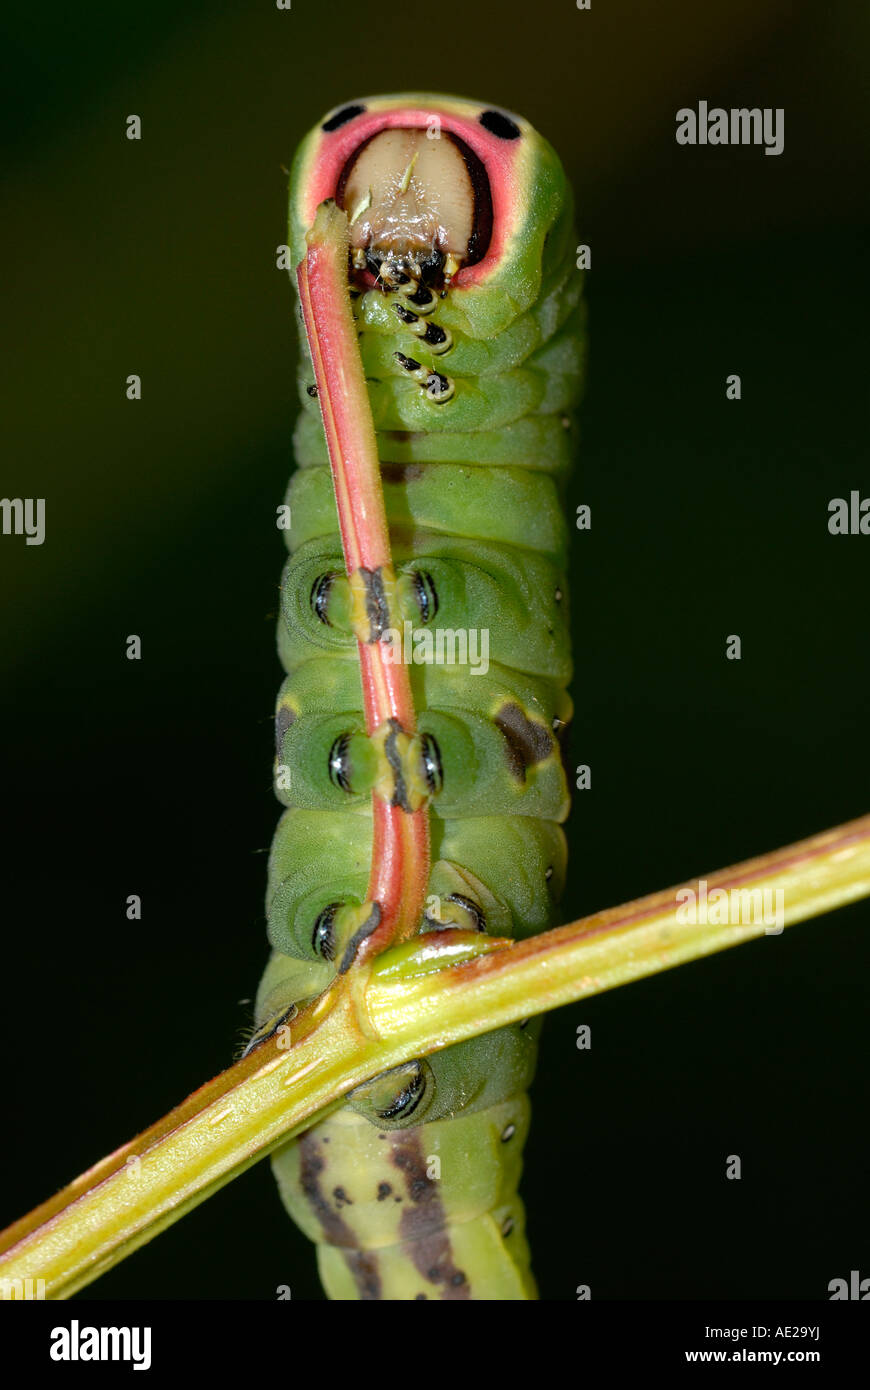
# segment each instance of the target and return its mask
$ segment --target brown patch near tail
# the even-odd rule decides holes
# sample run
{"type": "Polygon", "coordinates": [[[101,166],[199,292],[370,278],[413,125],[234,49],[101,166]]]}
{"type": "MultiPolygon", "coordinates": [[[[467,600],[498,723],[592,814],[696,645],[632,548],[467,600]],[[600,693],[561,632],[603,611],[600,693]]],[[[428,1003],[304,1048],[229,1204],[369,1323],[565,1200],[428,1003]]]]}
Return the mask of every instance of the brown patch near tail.
{"type": "Polygon", "coordinates": [[[405,464],[381,462],[381,475],[384,482],[395,484],[411,483],[419,480],[425,476],[425,468],[419,464],[405,464]]]}
{"type": "Polygon", "coordinates": [[[345,1260],[356,1284],[360,1300],[373,1301],[382,1299],[382,1289],[377,1257],[373,1252],[357,1249],[357,1235],[335,1208],[324,1192],[321,1181],[329,1166],[318,1139],[309,1131],[300,1138],[300,1183],[308,1203],[318,1220],[328,1243],[343,1248],[345,1260]]]}
{"type": "Polygon", "coordinates": [[[402,1172],[411,1204],[403,1211],[399,1226],[401,1238],[415,1267],[427,1282],[440,1287],[441,1300],[469,1300],[471,1295],[470,1285],[464,1272],[454,1264],[447,1220],[438,1189],[438,1182],[428,1178],[420,1131],[406,1130],[391,1135],[391,1162],[402,1172]]]}
{"type": "Polygon", "coordinates": [[[383,1297],[377,1258],[371,1251],[358,1250],[346,1251],[344,1257],[357,1285],[360,1301],[381,1301],[383,1297]]]}
{"type": "Polygon", "coordinates": [[[551,754],[553,747],[553,736],[546,727],[529,719],[519,704],[508,702],[501,707],[494,718],[494,723],[505,738],[505,753],[511,774],[521,782],[525,781],[527,769],[534,764],[545,761],[551,754]]]}

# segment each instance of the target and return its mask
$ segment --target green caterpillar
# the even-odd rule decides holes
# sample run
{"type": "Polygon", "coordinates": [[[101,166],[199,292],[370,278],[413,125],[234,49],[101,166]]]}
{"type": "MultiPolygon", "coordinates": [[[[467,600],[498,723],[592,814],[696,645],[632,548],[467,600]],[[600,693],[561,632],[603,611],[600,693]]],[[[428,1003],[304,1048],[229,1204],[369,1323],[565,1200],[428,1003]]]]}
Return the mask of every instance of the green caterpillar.
{"type": "MultiPolygon", "coordinates": [[[[520,938],[552,927],[565,875],[568,787],[559,746],[571,716],[563,484],[573,451],[569,414],[577,404],[583,364],[584,320],[570,190],[553,149],[521,118],[467,101],[430,94],[361,100],[332,114],[303,141],[291,173],[290,244],[294,266],[303,260],[317,205],[332,197],[347,213],[350,226],[349,288],[374,421],[396,578],[391,641],[409,664],[419,735],[418,795],[430,798],[431,869],[422,931],[455,927],[520,938]]],[[[331,1299],[526,1299],[536,1297],[518,1187],[540,1020],[532,1020],[460,1044],[381,1076],[272,1158],[283,1201],[292,1218],[317,1245],[321,1279],[331,1299]]],[[[295,473],[288,493],[290,557],[283,576],[279,650],[286,673],[276,710],[276,792],[285,807],[271,851],[267,904],[271,958],[257,996],[257,1022],[264,1037],[294,1004],[317,995],[335,978],[356,908],[365,903],[372,852],[372,791],[390,771],[390,742],[366,737],[354,622],[361,600],[345,570],[328,453],[304,331],[295,473]]]]}

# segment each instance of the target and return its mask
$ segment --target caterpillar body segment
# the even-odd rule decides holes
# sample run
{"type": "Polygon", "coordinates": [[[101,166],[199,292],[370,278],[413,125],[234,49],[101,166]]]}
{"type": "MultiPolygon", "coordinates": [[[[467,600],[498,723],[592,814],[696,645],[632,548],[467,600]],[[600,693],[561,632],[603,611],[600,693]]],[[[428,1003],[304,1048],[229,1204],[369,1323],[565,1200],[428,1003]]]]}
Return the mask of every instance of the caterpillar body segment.
{"type": "MultiPolygon", "coordinates": [[[[291,174],[290,243],[295,265],[307,256],[307,237],[323,203],[342,208],[348,227],[348,292],[374,428],[389,539],[389,563],[347,570],[315,371],[304,332],[299,384],[303,412],[295,436],[298,468],[288,491],[290,553],[282,581],[279,651],[286,674],[276,709],[275,791],[285,808],[270,855],[267,913],[272,955],[257,998],[257,1023],[267,1031],[294,1005],[321,992],[353,959],[348,943],[375,929],[378,905],[369,898],[378,804],[428,817],[430,868],[420,932],[450,929],[517,938],[551,927],[566,873],[563,822],[570,806],[561,748],[571,715],[565,528],[561,491],[572,452],[571,414],[578,401],[584,354],[582,278],[576,267],[572,200],[560,165],[549,145],[522,118],[479,104],[430,94],[362,100],[329,115],[302,143],[291,174]],[[416,723],[367,719],[361,653],[369,643],[408,671],[416,723]]],[[[315,1244],[328,1296],[341,1299],[534,1299],[518,1184],[539,1025],[527,1020],[400,1067],[355,1090],[338,1110],[273,1157],[283,1202],[315,1244]]]]}

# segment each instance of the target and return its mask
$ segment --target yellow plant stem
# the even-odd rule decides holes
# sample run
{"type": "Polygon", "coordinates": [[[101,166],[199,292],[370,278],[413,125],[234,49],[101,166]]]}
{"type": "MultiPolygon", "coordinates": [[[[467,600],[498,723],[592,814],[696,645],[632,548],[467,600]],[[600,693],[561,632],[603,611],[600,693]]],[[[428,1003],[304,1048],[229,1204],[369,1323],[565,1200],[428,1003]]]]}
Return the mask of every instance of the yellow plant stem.
{"type": "Polygon", "coordinates": [[[349,974],[246,1057],[201,1088],[149,1130],[102,1161],[0,1236],[0,1296],[21,1297],[25,1279],[44,1280],[47,1297],[64,1298],[93,1280],[334,1105],[349,1091],[380,1071],[514,1021],[635,980],[778,930],[779,922],[759,920],[760,894],[768,890],[768,906],[780,905],[784,927],[870,895],[870,815],[823,834],[709,876],[644,898],[518,943],[444,932],[402,943],[349,974]]]}

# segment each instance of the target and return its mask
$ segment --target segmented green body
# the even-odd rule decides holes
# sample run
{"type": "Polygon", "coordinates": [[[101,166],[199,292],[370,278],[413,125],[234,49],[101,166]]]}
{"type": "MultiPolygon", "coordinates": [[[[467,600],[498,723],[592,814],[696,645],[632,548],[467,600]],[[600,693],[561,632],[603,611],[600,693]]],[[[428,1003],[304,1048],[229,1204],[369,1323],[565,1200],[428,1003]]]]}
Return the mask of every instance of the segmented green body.
{"type": "MultiPolygon", "coordinates": [[[[433,122],[475,145],[491,181],[494,214],[491,251],[441,295],[362,287],[353,304],[378,441],[401,613],[419,729],[433,738],[443,777],[430,809],[431,870],[425,929],[474,923],[494,935],[523,937],[552,927],[565,872],[564,820],[570,803],[559,743],[570,717],[565,525],[560,492],[573,450],[569,414],[577,403],[583,355],[583,315],[570,194],[556,155],[526,122],[467,102],[431,95],[369,100],[330,118],[307,138],[296,157],[291,184],[291,247],[294,265],[303,258],[314,205],[331,192],[322,168],[388,117],[393,124],[433,122]],[[468,664],[448,664],[462,649],[437,633],[467,634],[468,664]]],[[[518,1187],[539,1029],[534,1019],[452,1047],[364,1086],[326,1120],[278,1152],[273,1161],[284,1205],[317,1247],[321,1277],[331,1298],[429,1298],[523,1299],[535,1296],[518,1187]]],[[[290,555],[283,579],[279,651],[287,674],[277,704],[277,794],[286,807],[272,847],[267,904],[272,955],[257,998],[260,1023],[326,987],[337,967],[317,954],[315,923],[332,902],[365,902],[372,849],[371,783],[376,771],[359,752],[364,731],[361,678],[326,445],[304,333],[295,474],[288,492],[290,555]]]]}

